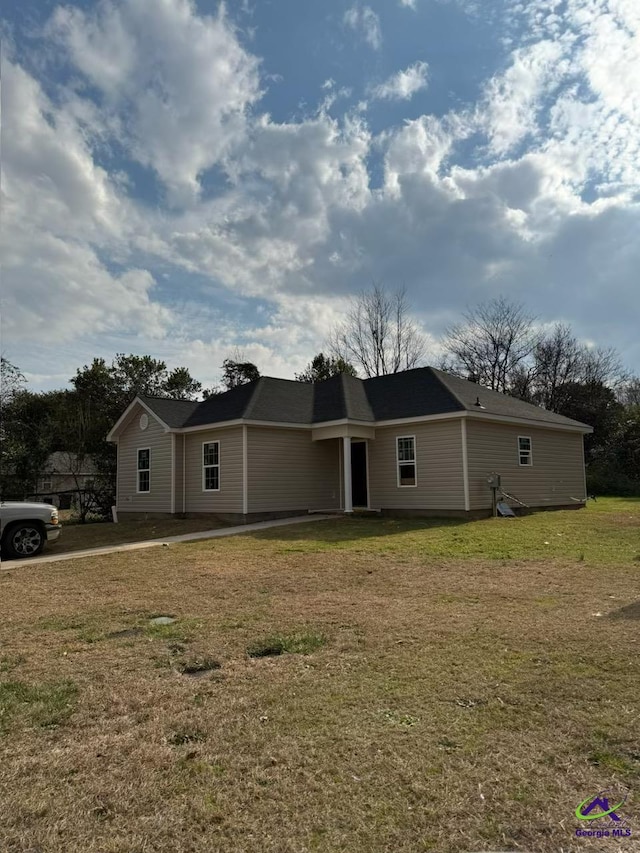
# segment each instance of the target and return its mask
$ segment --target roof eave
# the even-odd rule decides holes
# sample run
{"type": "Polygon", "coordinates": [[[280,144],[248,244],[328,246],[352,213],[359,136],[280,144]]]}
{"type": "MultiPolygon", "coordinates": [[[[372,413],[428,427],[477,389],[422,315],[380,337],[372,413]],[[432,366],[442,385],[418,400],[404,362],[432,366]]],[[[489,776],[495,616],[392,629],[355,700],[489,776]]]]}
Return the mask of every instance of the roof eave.
{"type": "Polygon", "coordinates": [[[477,420],[484,420],[518,424],[576,432],[587,433],[593,433],[593,427],[586,424],[568,419],[567,423],[549,420],[508,415],[504,415],[488,412],[466,410],[465,414],[472,419],[477,420]]]}

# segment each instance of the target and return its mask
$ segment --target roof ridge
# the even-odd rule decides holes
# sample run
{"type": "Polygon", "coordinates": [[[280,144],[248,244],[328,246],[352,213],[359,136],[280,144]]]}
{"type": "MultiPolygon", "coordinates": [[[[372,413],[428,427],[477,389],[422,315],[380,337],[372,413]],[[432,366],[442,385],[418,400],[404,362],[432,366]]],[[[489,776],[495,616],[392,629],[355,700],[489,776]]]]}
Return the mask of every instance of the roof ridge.
{"type": "MultiPolygon", "coordinates": [[[[243,418],[248,418],[254,407],[257,402],[257,394],[258,388],[265,384],[262,381],[272,377],[259,376],[257,380],[254,380],[254,388],[241,416],[243,418]]],[[[248,384],[253,384],[253,383],[245,383],[248,384]]],[[[235,387],[241,387],[240,385],[235,387]]]]}
{"type": "Polygon", "coordinates": [[[444,379],[439,375],[442,373],[447,377],[446,373],[428,365],[425,369],[430,372],[439,383],[454,399],[462,408],[465,411],[467,411],[467,406],[454,390],[450,388],[444,379]]]}
{"type": "Polygon", "coordinates": [[[146,399],[151,400],[158,400],[170,402],[189,403],[193,403],[198,404],[204,401],[194,400],[187,400],[179,398],[168,397],[137,393],[133,399],[134,401],[136,398],[144,400],[146,399]]]}
{"type": "Polygon", "coordinates": [[[341,415],[345,418],[349,419],[349,410],[347,393],[346,382],[345,378],[346,374],[344,372],[340,372],[339,377],[340,377],[340,381],[341,399],[340,399],[342,410],[341,415]]]}

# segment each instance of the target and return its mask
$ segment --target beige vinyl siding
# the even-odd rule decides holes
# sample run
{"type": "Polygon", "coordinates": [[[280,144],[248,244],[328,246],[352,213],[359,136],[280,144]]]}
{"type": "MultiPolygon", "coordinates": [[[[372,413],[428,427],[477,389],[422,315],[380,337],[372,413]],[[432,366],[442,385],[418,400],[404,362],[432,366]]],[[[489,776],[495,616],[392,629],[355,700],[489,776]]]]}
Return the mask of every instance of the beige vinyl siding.
{"type": "Polygon", "coordinates": [[[585,495],[582,434],[553,429],[505,425],[468,419],[467,424],[470,503],[471,509],[487,508],[491,507],[491,493],[485,480],[492,471],[500,474],[502,489],[530,506],[571,505],[573,498],[584,499],[585,495]],[[530,437],[532,444],[532,466],[519,466],[518,439],[519,435],[530,437]]]}
{"type": "Polygon", "coordinates": [[[312,442],[310,430],[267,428],[247,426],[248,456],[248,512],[272,512],[296,510],[339,508],[339,439],[334,439],[312,442]]]}
{"type": "Polygon", "coordinates": [[[194,432],[185,434],[185,451],[186,513],[243,513],[242,502],[242,426],[194,432]],[[218,441],[220,445],[219,450],[219,491],[203,491],[203,443],[218,441]]]}
{"type": "Polygon", "coordinates": [[[406,424],[392,427],[376,428],[376,439],[368,442],[369,457],[370,507],[377,509],[391,509],[464,510],[464,487],[462,461],[462,443],[460,419],[427,423],[406,424]],[[396,438],[415,435],[415,447],[417,478],[417,487],[399,487],[397,477],[396,438]]]}
{"type": "Polygon", "coordinates": [[[118,441],[117,508],[125,512],[171,512],[171,436],[152,415],[148,415],[148,428],[141,430],[139,424],[140,416],[146,411],[137,404],[132,410],[118,441]],[[150,448],[150,493],[137,493],[137,450],[150,448]]]}

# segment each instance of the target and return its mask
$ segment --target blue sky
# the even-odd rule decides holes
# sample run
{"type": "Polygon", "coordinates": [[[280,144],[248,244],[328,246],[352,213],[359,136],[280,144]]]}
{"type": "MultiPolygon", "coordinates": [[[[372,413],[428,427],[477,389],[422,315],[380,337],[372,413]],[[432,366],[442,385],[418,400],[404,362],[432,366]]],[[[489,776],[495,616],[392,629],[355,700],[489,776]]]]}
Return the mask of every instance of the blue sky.
{"type": "Polygon", "coordinates": [[[223,4],[182,0],[86,0],[64,5],[48,0],[23,0],[4,9],[2,185],[3,197],[2,352],[25,372],[34,388],[58,387],[94,356],[112,357],[116,352],[148,353],[188,367],[207,386],[217,381],[222,360],[238,348],[267,374],[292,378],[321,347],[353,295],[375,282],[404,287],[437,360],[441,333],[470,306],[503,293],[525,304],[542,325],[566,321],[586,343],[618,348],[628,368],[640,372],[638,322],[640,299],[640,7],[635,0],[400,0],[302,3],[297,0],[237,0],[223,4]]]}

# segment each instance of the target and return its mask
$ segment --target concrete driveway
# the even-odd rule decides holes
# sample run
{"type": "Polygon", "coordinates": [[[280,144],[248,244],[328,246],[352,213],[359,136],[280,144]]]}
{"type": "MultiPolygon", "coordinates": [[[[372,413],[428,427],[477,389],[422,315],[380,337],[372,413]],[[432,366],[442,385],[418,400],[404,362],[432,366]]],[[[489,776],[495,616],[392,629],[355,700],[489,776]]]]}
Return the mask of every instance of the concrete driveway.
{"type": "Polygon", "coordinates": [[[248,533],[276,527],[327,520],[335,516],[311,514],[307,515],[253,523],[224,528],[178,535],[170,537],[76,551],[58,554],[54,553],[47,553],[35,558],[15,560],[1,560],[0,565],[0,571],[6,571],[16,568],[26,568],[37,564],[48,563],[112,553],[144,549],[178,543],[223,537],[248,533]]]}

